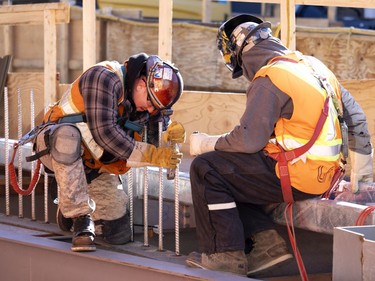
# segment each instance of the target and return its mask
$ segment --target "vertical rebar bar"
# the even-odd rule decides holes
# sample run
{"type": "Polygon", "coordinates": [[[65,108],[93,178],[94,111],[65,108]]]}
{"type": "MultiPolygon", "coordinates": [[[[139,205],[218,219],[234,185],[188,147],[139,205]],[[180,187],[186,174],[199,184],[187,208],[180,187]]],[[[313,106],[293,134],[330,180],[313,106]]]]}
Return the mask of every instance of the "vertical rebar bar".
{"type": "MultiPolygon", "coordinates": [[[[159,248],[158,246],[159,251],[163,251],[163,191],[164,187],[163,176],[163,169],[161,166],[159,169],[159,221],[158,230],[159,236],[158,242],[159,248]]],[[[162,136],[163,122],[159,120],[158,126],[159,124],[158,129],[159,145],[161,145],[162,141],[162,136]]]]}
{"type": "MultiPolygon", "coordinates": [[[[22,139],[22,101],[21,92],[20,88],[17,88],[17,95],[18,113],[17,111],[18,117],[18,125],[17,123],[18,129],[18,139],[22,139]]],[[[21,189],[23,185],[22,172],[22,149],[18,149],[18,167],[19,187],[21,187],[21,189]]],[[[19,202],[19,217],[23,219],[23,196],[19,194],[18,196],[19,202]]]]}
{"type": "MultiPolygon", "coordinates": [[[[30,129],[33,129],[35,126],[35,119],[34,121],[35,116],[34,109],[35,111],[34,100],[34,91],[32,88],[30,91],[30,129]]],[[[31,197],[31,219],[35,221],[36,220],[35,207],[35,188],[32,192],[31,197]]],[[[31,173],[30,177],[31,179],[33,178],[34,170],[34,162],[31,162],[31,173]]]]}
{"type": "Polygon", "coordinates": [[[6,215],[9,216],[10,214],[10,192],[9,187],[10,189],[9,174],[9,166],[8,168],[9,160],[9,115],[8,94],[8,89],[6,86],[4,89],[4,126],[5,148],[5,187],[6,215]]]}
{"type": "Polygon", "coordinates": [[[179,224],[179,168],[178,166],[176,167],[174,183],[175,197],[175,253],[178,257],[180,254],[180,246],[179,239],[180,241],[179,224]]]}
{"type": "Polygon", "coordinates": [[[48,174],[47,174],[44,169],[44,219],[45,223],[47,223],[49,222],[49,218],[48,201],[48,187],[49,189],[48,180],[48,174]]]}
{"type": "MultiPolygon", "coordinates": [[[[144,207],[144,220],[144,246],[148,247],[149,246],[148,231],[148,169],[146,165],[144,168],[144,207]]],[[[147,126],[144,126],[144,130],[143,141],[146,142],[147,142],[147,126]]]]}
{"type": "Polygon", "coordinates": [[[134,241],[134,210],[133,186],[133,170],[131,167],[127,173],[128,188],[129,206],[129,210],[131,235],[131,241],[134,241]]]}

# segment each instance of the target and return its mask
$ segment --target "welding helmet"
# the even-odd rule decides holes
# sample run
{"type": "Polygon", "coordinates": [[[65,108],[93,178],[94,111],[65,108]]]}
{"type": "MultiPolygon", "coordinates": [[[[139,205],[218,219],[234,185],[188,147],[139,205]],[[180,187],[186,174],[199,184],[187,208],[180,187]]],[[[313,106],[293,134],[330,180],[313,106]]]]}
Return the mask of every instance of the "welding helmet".
{"type": "Polygon", "coordinates": [[[225,64],[232,73],[232,78],[235,79],[242,76],[242,52],[245,46],[249,49],[263,40],[271,36],[271,22],[265,22],[259,18],[251,15],[242,14],[228,20],[222,24],[219,28],[217,36],[217,46],[224,60],[225,64]]]}
{"type": "Polygon", "coordinates": [[[162,60],[157,55],[152,55],[147,59],[146,64],[146,85],[148,93],[149,98],[153,105],[157,110],[161,110],[169,108],[179,99],[182,93],[183,89],[183,81],[179,71],[176,67],[162,60]]]}

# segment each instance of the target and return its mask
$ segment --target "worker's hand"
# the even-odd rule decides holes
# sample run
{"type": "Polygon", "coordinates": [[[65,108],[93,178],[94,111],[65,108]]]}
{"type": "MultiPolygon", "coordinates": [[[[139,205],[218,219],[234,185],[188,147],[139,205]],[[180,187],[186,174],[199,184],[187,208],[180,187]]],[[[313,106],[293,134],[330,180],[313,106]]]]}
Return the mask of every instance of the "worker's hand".
{"type": "Polygon", "coordinates": [[[190,136],[190,154],[193,156],[199,155],[206,152],[213,151],[215,150],[215,146],[218,139],[219,139],[220,135],[216,135],[214,136],[203,133],[196,132],[191,135],[190,136]]]}
{"type": "Polygon", "coordinates": [[[351,190],[354,194],[355,193],[359,191],[359,182],[373,182],[373,150],[371,154],[367,155],[362,154],[349,150],[349,154],[351,166],[351,174],[350,178],[351,182],[351,190]]]}
{"type": "Polygon", "coordinates": [[[153,145],[142,142],[135,141],[135,146],[130,156],[127,161],[127,167],[135,167],[152,166],[156,166],[165,168],[176,169],[177,165],[181,163],[181,158],[184,155],[177,150],[175,150],[171,147],[157,147],[153,145]]]}
{"type": "Polygon", "coordinates": [[[163,135],[163,141],[166,143],[170,142],[171,143],[184,143],[186,138],[186,133],[184,128],[182,124],[178,122],[174,121],[168,126],[168,127],[166,131],[163,135]]]}

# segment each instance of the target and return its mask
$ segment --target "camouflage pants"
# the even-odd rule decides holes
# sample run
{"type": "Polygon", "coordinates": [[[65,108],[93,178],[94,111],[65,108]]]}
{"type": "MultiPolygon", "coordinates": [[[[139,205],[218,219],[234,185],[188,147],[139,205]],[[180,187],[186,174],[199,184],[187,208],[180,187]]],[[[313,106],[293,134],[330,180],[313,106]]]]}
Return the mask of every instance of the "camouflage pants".
{"type": "Polygon", "coordinates": [[[124,190],[118,176],[111,174],[103,173],[89,184],[87,184],[82,159],[80,158],[72,164],[67,165],[59,163],[52,159],[52,164],[58,186],[59,207],[63,215],[68,218],[73,218],[82,215],[91,214],[94,220],[113,220],[122,217],[127,212],[128,197],[124,190]]]}

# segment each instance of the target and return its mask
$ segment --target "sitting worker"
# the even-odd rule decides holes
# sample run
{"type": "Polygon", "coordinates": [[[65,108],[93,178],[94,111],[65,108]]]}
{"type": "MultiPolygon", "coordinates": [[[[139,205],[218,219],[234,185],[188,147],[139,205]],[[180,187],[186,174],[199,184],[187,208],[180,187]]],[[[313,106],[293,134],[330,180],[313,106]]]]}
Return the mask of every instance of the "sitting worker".
{"type": "Polygon", "coordinates": [[[42,127],[36,139],[36,156],[40,158],[46,169],[53,172],[58,186],[58,207],[63,219],[71,219],[73,226],[72,251],[92,251],[96,249],[94,241],[95,234],[102,236],[105,241],[111,244],[123,244],[129,242],[131,237],[128,208],[128,197],[122,187],[119,175],[126,173],[132,167],[155,166],[173,169],[180,163],[182,154],[167,143],[181,143],[185,141],[185,131],[183,126],[176,121],[170,122],[171,107],[180,98],[183,88],[183,81],[179,71],[176,67],[154,55],[141,53],[132,56],[122,64],[116,61],[105,61],[92,66],[76,79],[58,102],[52,106],[45,115],[42,127]],[[159,131],[165,131],[162,135],[162,144],[159,145],[159,131]],[[147,133],[147,142],[142,140],[147,133]]]}
{"type": "Polygon", "coordinates": [[[332,72],[319,60],[288,49],[276,38],[271,35],[271,24],[251,15],[241,14],[220,25],[217,38],[218,48],[234,79],[243,75],[250,83],[247,93],[246,107],[238,125],[226,134],[218,136],[198,132],[190,136],[190,153],[195,156],[190,168],[190,177],[197,232],[201,253],[191,253],[186,260],[188,265],[203,268],[231,272],[251,277],[260,276],[275,266],[292,259],[285,240],[276,232],[271,218],[266,210],[270,204],[303,200],[320,196],[330,189],[332,183],[341,178],[348,147],[351,164],[351,180],[353,193],[358,190],[358,181],[373,181],[373,168],[372,147],[365,114],[347,90],[342,87],[332,72]]]}

